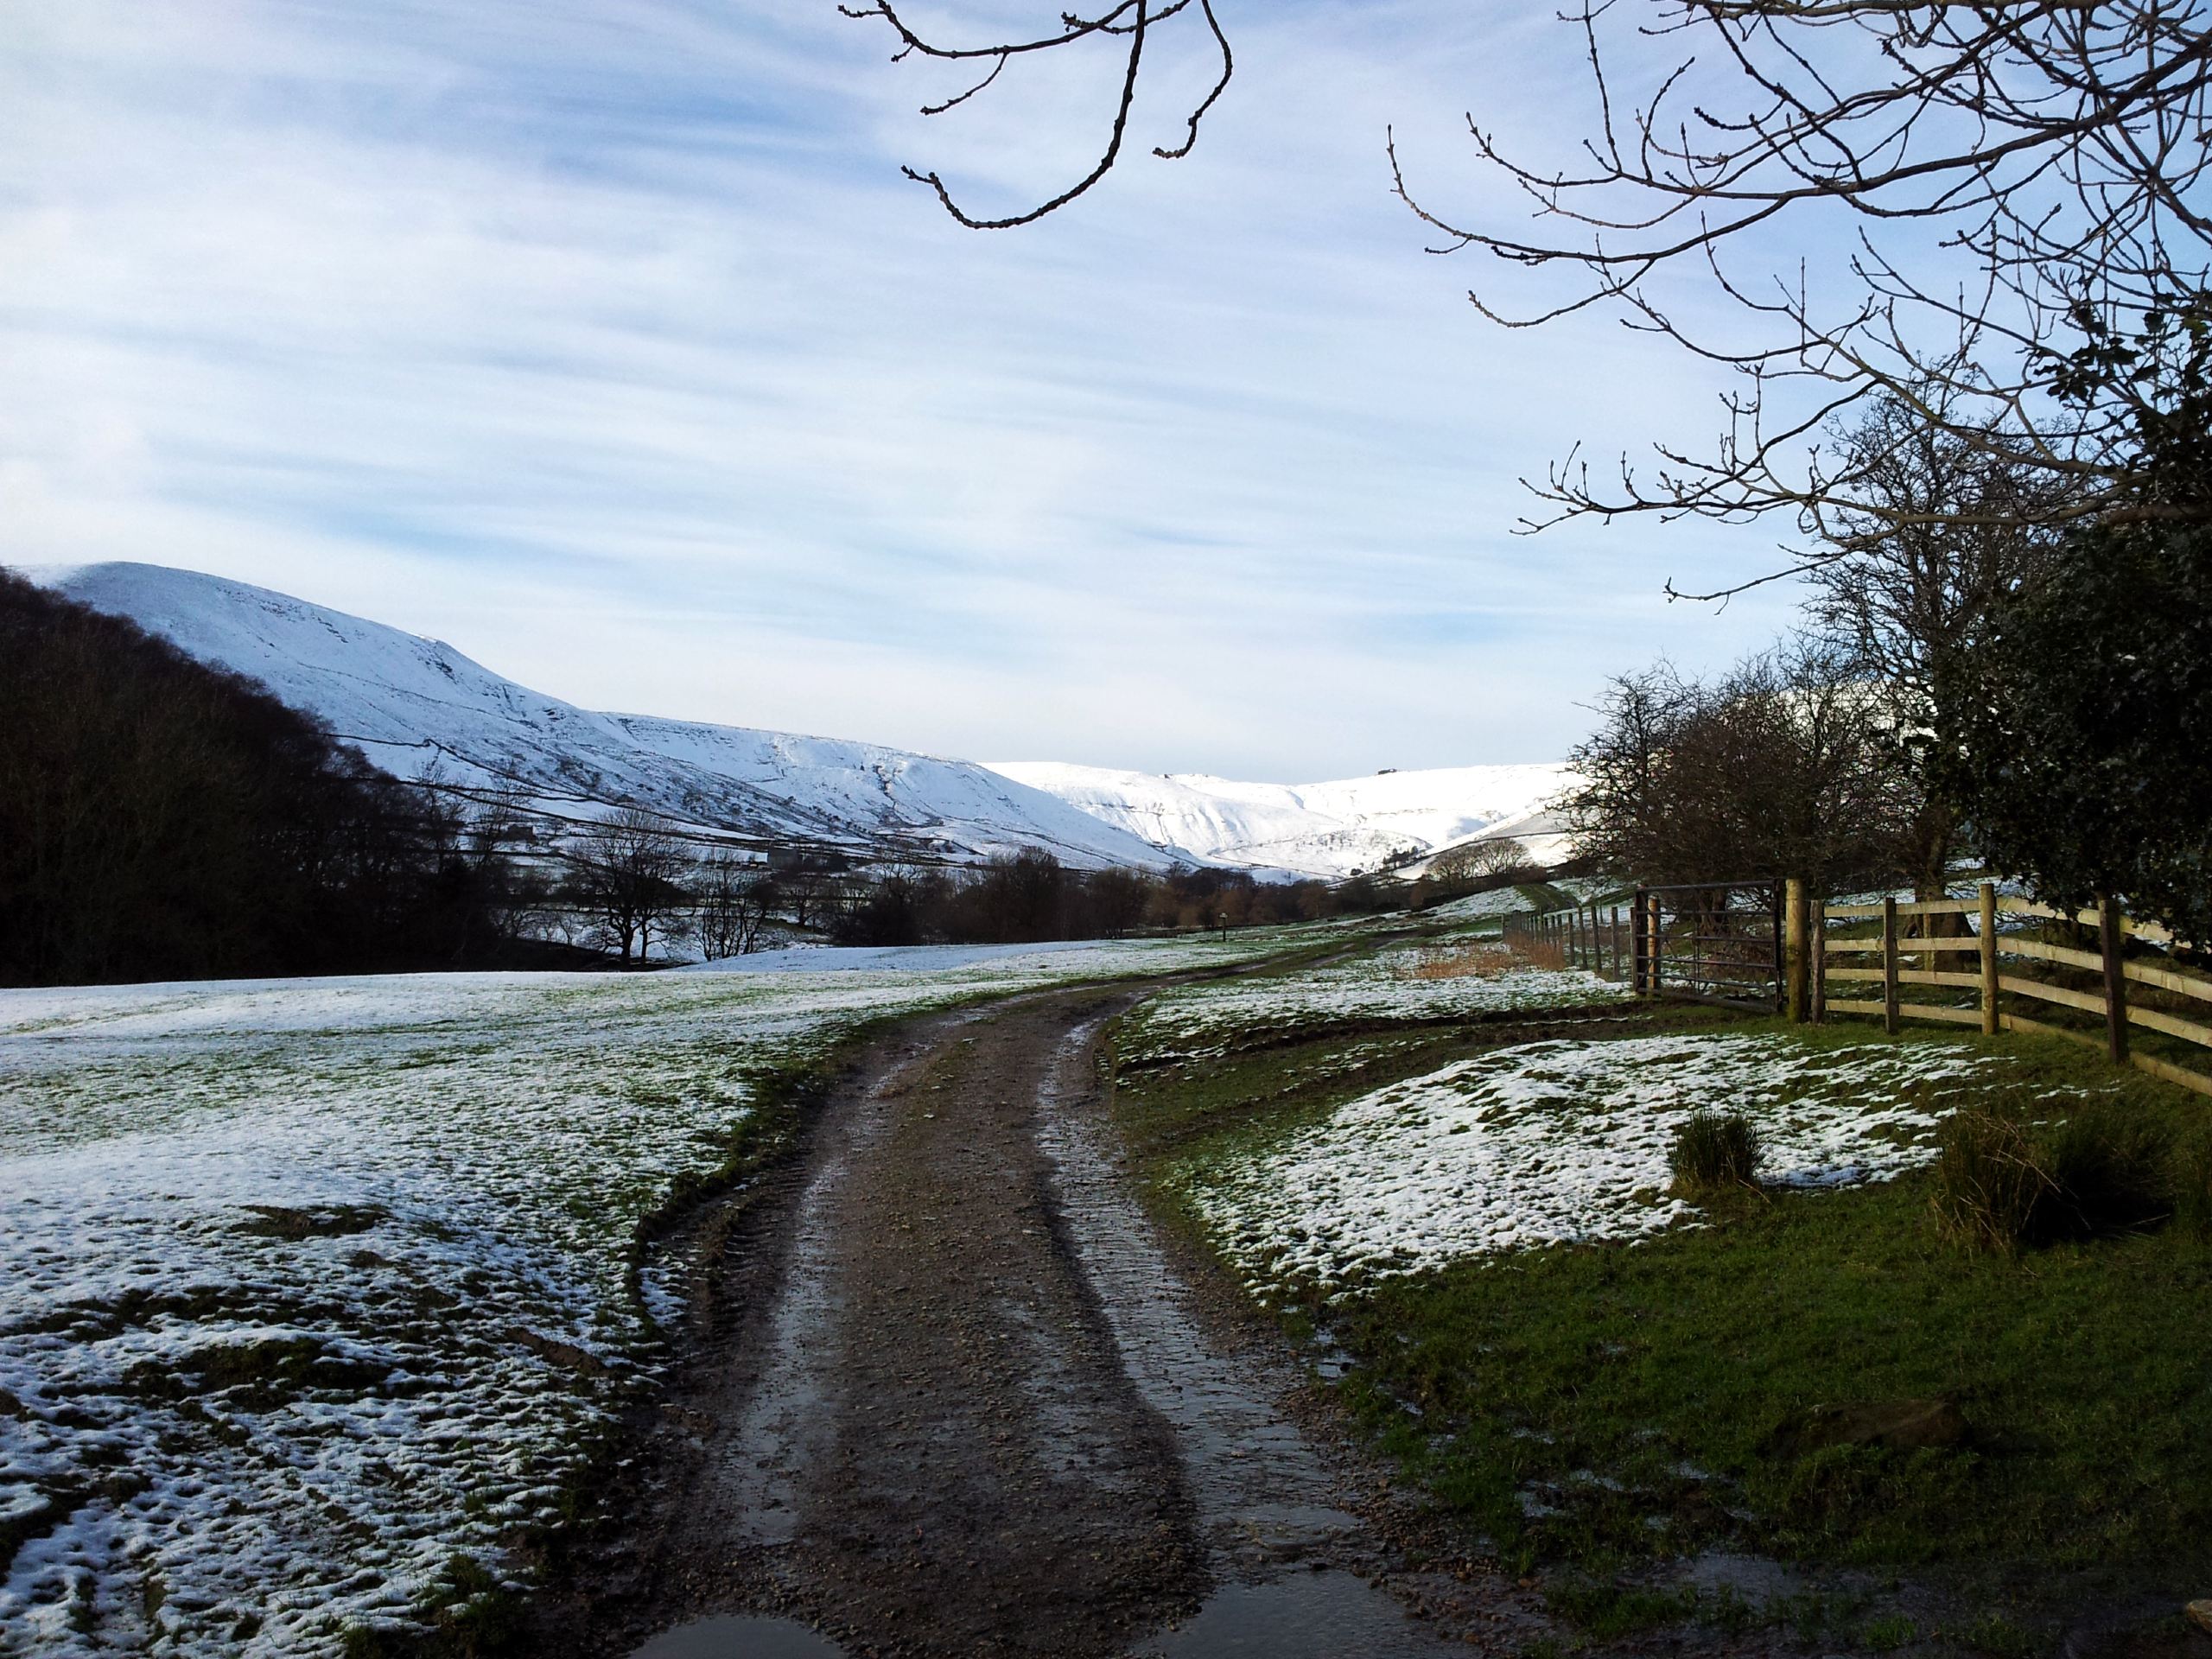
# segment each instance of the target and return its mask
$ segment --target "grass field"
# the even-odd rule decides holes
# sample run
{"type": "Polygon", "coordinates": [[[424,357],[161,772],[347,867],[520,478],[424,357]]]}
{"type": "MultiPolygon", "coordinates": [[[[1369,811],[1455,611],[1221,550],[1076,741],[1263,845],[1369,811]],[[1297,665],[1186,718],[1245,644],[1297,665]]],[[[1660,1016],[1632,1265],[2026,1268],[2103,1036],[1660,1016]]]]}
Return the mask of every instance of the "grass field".
{"type": "Polygon", "coordinates": [[[676,1298],[640,1231],[665,1205],[762,1149],[764,1099],[869,1020],[1074,980],[1235,963],[1271,953],[1334,948],[1342,927],[1082,948],[796,954],[778,970],[585,976],[469,974],[0,993],[0,1653],[54,1656],[147,1649],[189,1655],[327,1653],[347,1630],[419,1629],[436,1605],[498,1592],[514,1542],[563,1526],[594,1450],[631,1389],[649,1386],[676,1298]]]}
{"type": "Polygon", "coordinates": [[[1819,1643],[1936,1651],[2036,1652],[2070,1611],[2141,1597],[2173,1609],[2212,1582],[2212,1376],[2200,1335],[2212,1313],[2212,1247],[2184,1226],[2009,1255],[1948,1243],[1932,1217],[1930,1162],[1946,1116],[1999,1092],[2051,1117],[2098,1105],[2199,1134],[2206,1103],[2057,1041],[1929,1033],[1890,1039],[1864,1024],[1796,1029],[1702,1009],[1570,1011],[1550,1022],[1523,1007],[1514,1024],[1349,1037],[1323,1027],[1241,1052],[1236,1033],[1217,1033],[1217,1060],[1151,1064],[1152,1026],[1130,1021],[1116,1051],[1116,1110],[1162,1211],[1205,1243],[1304,1342],[1348,1408],[1411,1481],[1517,1570],[1541,1573],[1555,1603],[1594,1637],[1645,1624],[1745,1618],[1743,1605],[1691,1592],[1688,1564],[1745,1552],[1803,1565],[1853,1593],[1776,1605],[1819,1643]],[[1695,1198],[1667,1190],[1669,1132],[1700,1104],[1739,1111],[1762,1131],[1769,1158],[1763,1190],[1695,1198]],[[1937,1408],[1941,1445],[1869,1445],[1833,1408],[1937,1408]]]}

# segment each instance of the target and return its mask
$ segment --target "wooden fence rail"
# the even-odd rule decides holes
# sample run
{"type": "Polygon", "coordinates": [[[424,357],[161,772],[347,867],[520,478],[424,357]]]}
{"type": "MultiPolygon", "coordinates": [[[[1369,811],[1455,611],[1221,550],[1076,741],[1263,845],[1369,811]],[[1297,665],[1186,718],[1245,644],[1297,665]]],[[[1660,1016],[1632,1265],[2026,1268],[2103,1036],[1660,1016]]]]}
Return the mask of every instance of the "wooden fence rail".
{"type": "MultiPolygon", "coordinates": [[[[1974,899],[1822,906],[1809,926],[1815,942],[1792,966],[1792,980],[1808,976],[1812,1018],[1824,1013],[1878,1016],[1891,1033],[1907,1018],[1975,1025],[1990,1035],[2006,1029],[2051,1033],[2094,1043],[2082,1032],[2035,1020],[2003,1006],[2005,995],[2055,1004],[2099,1015],[2105,1024],[2103,1046],[2111,1058],[2211,1096],[2212,1077],[2133,1050],[2130,1029],[2139,1027],[2212,1049],[2212,1024],[2131,1001],[2130,982],[2212,1004],[2212,977],[2126,956],[2128,943],[2164,947],[2174,943],[2167,929],[2128,918],[2111,899],[2092,911],[2072,912],[1999,893],[1993,882],[1984,882],[1974,899]],[[2058,922],[2095,929],[2099,948],[2092,950],[2004,931],[2005,916],[2058,922]],[[2005,969],[2008,957],[2101,976],[2097,989],[2084,989],[2005,969]],[[1948,916],[1965,918],[1974,931],[1961,936],[1904,936],[1900,920],[1948,916]],[[1906,985],[1971,989],[1980,994],[1974,1007],[1902,1001],[1906,985]],[[1879,920],[1879,932],[1870,938],[1827,938],[1827,927],[1879,920]],[[1881,998],[1829,996],[1829,982],[1879,984],[1881,998]],[[1979,958],[1971,972],[1938,967],[1945,953],[1969,953],[1979,958]],[[1879,967],[1859,967],[1853,957],[1878,952],[1879,967]]],[[[1792,883],[1792,906],[1804,906],[1798,884],[1792,883]]]]}
{"type": "Polygon", "coordinates": [[[1851,904],[1814,903],[1802,881],[1780,884],[1749,881],[1637,888],[1630,904],[1592,902],[1506,920],[1509,942],[1556,949],[1562,962],[1633,986],[1638,995],[1713,1001],[1782,1012],[1793,1020],[1821,1020],[1831,1014],[1877,1016],[1892,1033],[1906,1018],[1967,1025],[1992,1035],[2005,1031],[2044,1032],[2095,1044],[2083,1031],[2032,1018],[2017,1007],[2024,1000],[2098,1015],[2105,1027],[2101,1044],[2112,1059],[2210,1096],[2212,1077],[2133,1049],[2130,1032],[2139,1029],[2212,1050],[2212,976],[2183,969],[2167,954],[2175,942],[2168,929],[2126,917],[2115,902],[2075,912],[2003,894],[1986,881],[1973,898],[1851,904]],[[2095,931],[2095,950],[2005,931],[2005,921],[2060,923],[2095,931]],[[2202,1020],[2131,996],[2131,985],[2208,1005],[2202,1020]],[[1973,1005],[1904,1000],[1907,987],[1977,993],[1973,1005]],[[2094,989],[2034,976],[2028,964],[2098,976],[2094,989]],[[1878,924],[1867,937],[1831,937],[1831,930],[1878,924]],[[1936,933],[1941,918],[1960,918],[1959,933],[1936,933]]]}

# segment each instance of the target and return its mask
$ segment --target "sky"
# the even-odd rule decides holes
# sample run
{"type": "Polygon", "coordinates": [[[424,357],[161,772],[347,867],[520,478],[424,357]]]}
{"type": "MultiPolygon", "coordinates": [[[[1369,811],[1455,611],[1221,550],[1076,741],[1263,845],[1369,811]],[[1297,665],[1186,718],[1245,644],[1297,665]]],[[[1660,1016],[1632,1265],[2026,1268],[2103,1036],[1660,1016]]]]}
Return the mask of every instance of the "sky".
{"type": "MultiPolygon", "coordinates": [[[[1518,333],[1487,324],[1466,302],[1471,256],[1437,258],[1389,187],[1386,126],[1420,186],[1465,216],[1510,210],[1470,155],[1465,113],[1558,149],[1588,113],[1577,41],[1538,9],[1420,0],[1225,4],[1238,75],[1187,160],[1154,160],[1212,66],[1168,41],[1157,48],[1128,162],[1080,203],[1025,231],[963,231],[899,167],[938,168],[977,208],[1019,211],[1081,175],[1096,152],[1119,69],[1102,55],[1035,60],[945,117],[917,112],[959,83],[890,60],[890,36],[823,0],[368,0],[0,1],[0,563],[135,559],[238,577],[444,640],[502,674],[583,705],[855,738],[967,759],[1038,759],[1290,781],[1423,766],[1556,760],[1585,730],[1604,677],[1664,654],[1696,669],[1764,645],[1788,622],[1786,587],[1713,607],[1667,603],[1664,581],[1712,587],[1771,568],[1783,530],[1627,520],[1514,534],[1531,501],[1518,482],[1580,442],[1599,460],[1718,427],[1713,373],[1602,317],[1518,333]]],[[[1059,7],[980,1],[920,13],[955,35],[1059,7]]]]}

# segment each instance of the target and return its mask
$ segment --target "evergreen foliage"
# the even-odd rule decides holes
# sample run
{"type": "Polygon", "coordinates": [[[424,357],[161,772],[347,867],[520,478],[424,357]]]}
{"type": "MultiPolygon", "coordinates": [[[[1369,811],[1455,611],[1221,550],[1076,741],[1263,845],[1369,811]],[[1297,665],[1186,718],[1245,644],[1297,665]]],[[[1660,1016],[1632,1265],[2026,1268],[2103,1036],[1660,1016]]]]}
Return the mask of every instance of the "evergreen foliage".
{"type": "Polygon", "coordinates": [[[2123,896],[2133,913],[2164,921],[2191,941],[2212,940],[2212,532],[2145,524],[2080,531],[2053,553],[2048,569],[2000,602],[1986,648],[1960,669],[1973,677],[1964,694],[1950,700],[1961,722],[1946,752],[1980,851],[1991,867],[2021,875],[2050,903],[2086,908],[2103,894],[2123,896]]]}

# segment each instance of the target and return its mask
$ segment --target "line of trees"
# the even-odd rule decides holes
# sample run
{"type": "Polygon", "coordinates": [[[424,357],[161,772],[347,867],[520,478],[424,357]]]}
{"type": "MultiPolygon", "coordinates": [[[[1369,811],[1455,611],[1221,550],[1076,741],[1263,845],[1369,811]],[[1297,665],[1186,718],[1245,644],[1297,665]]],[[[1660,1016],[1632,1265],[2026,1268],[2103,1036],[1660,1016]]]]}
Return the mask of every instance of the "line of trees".
{"type": "MultiPolygon", "coordinates": [[[[2066,535],[2006,515],[2023,494],[2041,486],[2000,444],[1971,445],[1921,421],[1908,405],[1884,403],[1838,439],[1840,448],[1860,454],[1902,528],[1878,534],[1871,519],[1859,551],[1814,570],[1799,628],[1776,645],[1711,678],[1686,677],[1667,662],[1613,678],[1598,704],[1599,729],[1570,756],[1584,781],[1562,804],[1586,849],[1611,867],[1659,882],[1800,876],[1824,888],[1910,881],[1922,897],[1939,896],[1957,859],[1993,851],[1991,798],[1961,768],[1967,752],[2002,757],[2017,746],[1969,735],[2005,622],[2030,594],[2048,592],[2066,535]]],[[[2059,657],[2075,647],[2050,641],[2059,657]]]]}
{"type": "Polygon", "coordinates": [[[830,936],[841,944],[883,945],[938,943],[1022,943],[1281,924],[1396,907],[1403,895],[1392,887],[1358,878],[1332,886],[1316,880],[1264,883],[1243,871],[1179,868],[1157,874],[1118,868],[1087,871],[1067,868],[1045,852],[1030,849],[969,870],[893,870],[851,886],[830,923],[830,936]]]}
{"type": "Polygon", "coordinates": [[[1599,728],[1572,756],[1586,781],[1563,804],[1588,850],[1648,880],[1681,881],[1800,874],[1827,887],[1909,880],[1922,897],[1935,897],[1961,858],[2025,879],[2048,901],[2076,909],[2111,894],[2191,940],[2212,942],[2212,531],[2146,520],[2054,528],[2009,506],[2048,483],[1997,442],[1969,446],[1901,405],[1880,405],[1864,440],[1904,528],[1868,534],[1854,555],[1817,569],[1800,631],[1773,649],[1710,681],[1685,678],[1666,664],[1614,678],[1599,705],[1599,728]]]}
{"type": "MultiPolygon", "coordinates": [[[[573,943],[601,951],[626,965],[693,953],[714,961],[800,940],[869,946],[1025,943],[1249,927],[1398,909],[1409,899],[1406,884],[1363,875],[1339,882],[1263,882],[1245,871],[1179,868],[1157,873],[1120,868],[1071,869],[1042,849],[1025,849],[972,868],[898,866],[869,868],[823,855],[774,862],[721,849],[700,856],[688,836],[653,814],[628,809],[583,831],[558,852],[563,875],[550,892],[542,925],[573,943]]],[[[1509,855],[1479,859],[1482,874],[1459,873],[1422,887],[1429,902],[1495,883],[1498,873],[1527,868],[1526,850],[1511,842],[1509,855]]]]}

